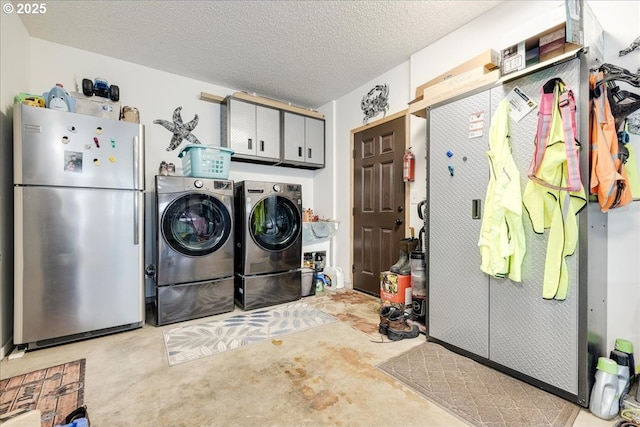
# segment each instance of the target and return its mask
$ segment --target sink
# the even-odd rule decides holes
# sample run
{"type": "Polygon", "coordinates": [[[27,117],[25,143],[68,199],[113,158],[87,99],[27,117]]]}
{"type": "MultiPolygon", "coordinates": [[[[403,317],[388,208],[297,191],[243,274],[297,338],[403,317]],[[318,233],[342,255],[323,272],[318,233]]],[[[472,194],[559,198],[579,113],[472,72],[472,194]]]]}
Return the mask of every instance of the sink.
{"type": "Polygon", "coordinates": [[[303,237],[303,242],[309,242],[320,239],[325,239],[333,237],[336,233],[338,229],[338,222],[328,221],[318,221],[316,222],[303,222],[302,232],[303,232],[302,239],[303,237]]]}

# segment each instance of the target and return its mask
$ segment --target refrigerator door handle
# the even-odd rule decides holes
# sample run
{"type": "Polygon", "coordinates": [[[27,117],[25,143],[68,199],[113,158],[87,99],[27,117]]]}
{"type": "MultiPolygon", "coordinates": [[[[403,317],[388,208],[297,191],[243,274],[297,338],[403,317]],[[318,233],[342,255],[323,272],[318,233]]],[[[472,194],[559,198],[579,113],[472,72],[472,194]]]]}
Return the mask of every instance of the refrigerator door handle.
{"type": "Polygon", "coordinates": [[[140,212],[139,201],[140,198],[138,193],[136,191],[133,195],[133,211],[134,219],[133,223],[134,227],[133,234],[134,232],[134,245],[139,245],[139,232],[140,228],[139,213],[140,212]]]}
{"type": "Polygon", "coordinates": [[[140,184],[139,175],[139,169],[140,165],[139,156],[139,148],[140,140],[138,136],[135,136],[133,143],[133,175],[134,179],[133,186],[134,189],[139,189],[139,182],[140,184]]]}

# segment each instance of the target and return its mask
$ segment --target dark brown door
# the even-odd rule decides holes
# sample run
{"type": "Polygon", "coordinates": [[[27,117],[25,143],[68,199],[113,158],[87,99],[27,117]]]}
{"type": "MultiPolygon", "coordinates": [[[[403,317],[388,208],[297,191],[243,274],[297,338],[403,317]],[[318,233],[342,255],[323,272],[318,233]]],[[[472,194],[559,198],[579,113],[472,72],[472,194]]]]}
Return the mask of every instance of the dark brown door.
{"type": "Polygon", "coordinates": [[[404,213],[405,189],[402,174],[402,160],[405,148],[405,115],[354,134],[354,171],[353,230],[354,235],[353,250],[353,288],[374,295],[379,295],[380,272],[388,270],[399,259],[399,241],[405,237],[404,213]]]}

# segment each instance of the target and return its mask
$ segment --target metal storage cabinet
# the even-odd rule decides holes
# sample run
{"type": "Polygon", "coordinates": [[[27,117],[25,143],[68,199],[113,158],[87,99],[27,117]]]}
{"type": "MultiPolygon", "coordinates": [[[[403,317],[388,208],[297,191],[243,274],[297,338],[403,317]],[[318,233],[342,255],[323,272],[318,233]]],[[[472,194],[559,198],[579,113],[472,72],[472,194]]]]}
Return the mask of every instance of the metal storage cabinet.
{"type": "Polygon", "coordinates": [[[484,91],[431,110],[428,123],[429,148],[429,242],[428,246],[429,264],[429,294],[429,330],[430,335],[463,349],[483,357],[488,357],[488,315],[489,305],[488,280],[479,268],[480,256],[476,249],[482,221],[472,218],[474,201],[484,198],[489,175],[485,153],[488,146],[488,131],[483,132],[480,138],[469,138],[470,119],[480,113],[484,114],[485,129],[489,120],[490,96],[489,91],[484,91]]]}
{"type": "Polygon", "coordinates": [[[221,128],[222,134],[221,145],[234,150],[233,160],[240,160],[267,163],[277,163],[280,159],[280,110],[243,101],[228,96],[221,106],[221,128]]]}
{"type": "Polygon", "coordinates": [[[324,167],[325,153],[325,121],[321,119],[312,118],[293,113],[283,112],[283,163],[290,164],[302,167],[315,168],[319,168],[324,167]]]}
{"type": "MultiPolygon", "coordinates": [[[[491,277],[481,272],[478,242],[482,220],[478,216],[478,203],[482,204],[489,179],[489,168],[486,156],[491,115],[505,96],[516,86],[535,101],[539,101],[540,87],[551,78],[560,77],[574,92],[577,101],[579,138],[582,143],[580,158],[583,184],[588,193],[588,123],[589,105],[586,61],[574,58],[498,86],[434,106],[427,112],[427,212],[425,216],[428,244],[429,339],[582,405],[587,406],[597,357],[604,354],[606,330],[606,216],[599,211],[597,203],[591,202],[579,213],[579,243],[575,254],[567,258],[570,282],[567,298],[562,301],[542,299],[542,287],[548,232],[542,235],[534,233],[525,209],[523,217],[528,252],[523,260],[522,283],[491,277]],[[483,138],[469,138],[469,116],[484,112],[483,138]],[[453,166],[453,177],[448,172],[448,166],[453,166]],[[448,150],[454,155],[446,157],[448,150]]],[[[527,180],[527,170],[533,153],[537,114],[537,108],[518,122],[510,119],[510,137],[514,159],[520,171],[523,191],[527,180]]]]}

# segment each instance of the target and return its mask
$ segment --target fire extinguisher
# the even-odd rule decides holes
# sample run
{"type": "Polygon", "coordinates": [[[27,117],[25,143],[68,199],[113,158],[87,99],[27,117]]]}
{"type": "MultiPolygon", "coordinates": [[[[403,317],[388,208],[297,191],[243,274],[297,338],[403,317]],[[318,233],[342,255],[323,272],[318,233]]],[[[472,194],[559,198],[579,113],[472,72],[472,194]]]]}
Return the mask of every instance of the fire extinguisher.
{"type": "Polygon", "coordinates": [[[403,156],[403,182],[413,182],[415,178],[415,156],[411,150],[411,146],[405,152],[403,156]]]}

